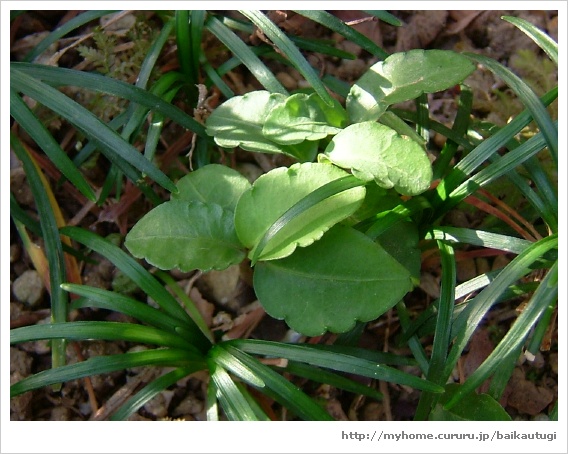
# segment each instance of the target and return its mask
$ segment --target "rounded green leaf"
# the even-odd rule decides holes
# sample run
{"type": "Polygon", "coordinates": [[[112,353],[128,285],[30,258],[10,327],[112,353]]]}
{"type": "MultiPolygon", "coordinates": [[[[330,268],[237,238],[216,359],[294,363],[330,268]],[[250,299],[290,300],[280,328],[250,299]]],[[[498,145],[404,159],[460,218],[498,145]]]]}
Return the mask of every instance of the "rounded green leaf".
{"type": "Polygon", "coordinates": [[[312,161],[317,153],[317,142],[313,141],[285,145],[278,143],[263,135],[262,130],[268,116],[272,109],[283,104],[287,98],[279,93],[271,93],[262,90],[248,93],[242,96],[233,97],[216,108],[206,120],[206,133],[214,137],[215,142],[220,146],[226,148],[240,147],[245,150],[256,152],[271,153],[283,153],[302,161],[312,161]]]}
{"type": "Polygon", "coordinates": [[[270,316],[279,319],[284,319],[291,328],[305,335],[314,336],[329,331],[339,333],[351,330],[357,321],[367,322],[380,316],[397,303],[412,287],[410,274],[379,245],[363,234],[349,227],[338,225],[332,228],[318,241],[306,248],[299,249],[292,255],[280,260],[259,262],[255,268],[254,277],[254,288],[260,302],[270,316]]]}
{"type": "Polygon", "coordinates": [[[347,114],[338,101],[334,100],[333,107],[327,106],[315,92],[309,95],[302,93],[297,93],[287,98],[285,102],[273,108],[267,118],[262,131],[265,136],[280,144],[296,144],[308,140],[320,140],[330,135],[338,133],[347,123],[347,114]]]}
{"type": "Polygon", "coordinates": [[[219,146],[226,148],[240,147],[246,150],[271,153],[279,153],[283,150],[274,143],[263,136],[262,131],[266,118],[273,107],[284,102],[287,96],[277,93],[270,93],[266,91],[254,91],[241,96],[235,96],[217,107],[206,120],[206,133],[211,135],[219,146]]]}
{"type": "Polygon", "coordinates": [[[227,210],[234,211],[238,200],[245,191],[251,186],[248,180],[244,176],[234,169],[218,164],[210,164],[190,173],[179,180],[176,185],[179,191],[177,194],[172,194],[171,199],[174,200],[197,201],[207,204],[216,204],[227,210]]]}
{"type": "MultiPolygon", "coordinates": [[[[235,214],[235,225],[239,239],[247,247],[251,249],[249,257],[255,256],[255,249],[268,229],[290,208],[317,189],[324,185],[349,175],[343,170],[328,164],[305,163],[295,164],[288,168],[277,168],[258,178],[249,190],[245,192],[238,202],[235,214]]],[[[358,209],[364,199],[365,191],[364,187],[356,187],[338,193],[325,199],[294,217],[265,244],[260,256],[255,258],[259,260],[270,260],[288,256],[299,246],[307,246],[320,238],[332,226],[349,216],[358,209]]]]}
{"type": "Polygon", "coordinates": [[[143,217],[126,236],[125,245],[135,257],[144,259],[149,263],[161,269],[179,268],[182,272],[197,269],[204,271],[225,269],[244,260],[245,254],[234,229],[233,212],[223,209],[220,205],[174,200],[157,206],[143,217]]]}
{"type": "Polygon", "coordinates": [[[325,151],[325,155],[320,155],[320,161],[328,160],[340,167],[352,170],[353,175],[365,181],[373,180],[380,186],[387,189],[393,188],[401,194],[408,195],[416,195],[428,189],[432,178],[432,169],[429,159],[420,145],[413,140],[400,136],[392,129],[387,126],[373,122],[363,122],[349,126],[332,138],[325,151]]]}
{"type": "Polygon", "coordinates": [[[352,122],[375,121],[383,114],[389,105],[417,98],[423,93],[432,93],[444,90],[460,83],[474,71],[475,65],[466,57],[458,53],[447,50],[430,50],[416,49],[407,52],[395,53],[372,66],[352,87],[346,101],[347,111],[352,122]]]}

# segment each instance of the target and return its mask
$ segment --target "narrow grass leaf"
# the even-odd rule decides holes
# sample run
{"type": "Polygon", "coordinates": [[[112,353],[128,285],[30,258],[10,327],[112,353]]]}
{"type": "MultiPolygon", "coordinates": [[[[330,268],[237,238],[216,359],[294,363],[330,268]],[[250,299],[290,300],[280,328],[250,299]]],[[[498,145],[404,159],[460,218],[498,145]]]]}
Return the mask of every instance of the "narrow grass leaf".
{"type": "Polygon", "coordinates": [[[11,67],[41,81],[53,86],[70,85],[117,96],[162,113],[182,126],[202,137],[207,137],[204,127],[191,116],[180,109],[148,91],[122,81],[95,73],[90,73],[64,68],[16,62],[11,62],[11,67]]]}
{"type": "Polygon", "coordinates": [[[279,28],[261,12],[257,10],[242,10],[241,13],[255,24],[274,44],[290,61],[293,65],[314,89],[325,103],[329,105],[333,105],[333,99],[327,91],[316,72],[303,56],[295,45],[286,35],[283,31],[279,28]]]}
{"type": "MultiPolygon", "coordinates": [[[[441,274],[442,278],[435,333],[432,348],[432,352],[429,363],[428,370],[427,379],[432,382],[444,386],[446,379],[443,374],[444,366],[449,349],[451,340],[450,336],[452,324],[452,320],[455,298],[456,274],[456,265],[453,248],[448,244],[442,241],[438,241],[441,259],[441,274]]],[[[421,420],[426,419],[435,401],[435,395],[431,393],[422,393],[415,415],[415,420],[421,420]]]]}
{"type": "Polygon", "coordinates": [[[208,355],[213,361],[251,385],[257,388],[263,388],[265,385],[264,381],[255,375],[250,369],[221,346],[217,345],[211,349],[208,355]]]}
{"type": "Polygon", "coordinates": [[[382,393],[367,385],[360,383],[338,374],[311,365],[298,362],[290,361],[283,370],[294,375],[308,379],[318,383],[322,383],[340,389],[359,395],[366,396],[380,401],[383,397],[382,393]]]}
{"type": "MultiPolygon", "coordinates": [[[[466,135],[468,127],[470,123],[470,116],[473,103],[473,91],[464,85],[460,85],[460,96],[458,102],[458,109],[452,127],[452,131],[462,137],[466,135]]],[[[448,138],[442,149],[439,156],[433,164],[433,180],[441,178],[447,173],[451,162],[460,144],[448,138]]]]}
{"type": "Polygon", "coordinates": [[[209,380],[207,388],[206,403],[206,413],[207,421],[219,421],[219,413],[217,396],[218,390],[216,385],[213,380],[209,380]]]}
{"type": "Polygon", "coordinates": [[[499,274],[492,283],[479,293],[474,299],[470,300],[465,308],[455,321],[452,327],[452,337],[456,338],[444,370],[444,376],[448,377],[472,335],[487,312],[509,286],[529,271],[529,266],[542,257],[550,250],[558,247],[558,238],[555,234],[532,244],[508,264],[499,274]]]}
{"type": "Polygon", "coordinates": [[[333,419],[323,408],[318,405],[308,396],[286,379],[279,374],[260,362],[256,359],[248,355],[239,349],[232,346],[226,343],[220,345],[244,364],[260,379],[266,384],[260,391],[279,402],[304,420],[313,421],[324,421],[333,419]]]}
{"type": "Polygon", "coordinates": [[[237,381],[235,384],[246,400],[251,408],[254,412],[257,420],[264,421],[269,421],[271,420],[264,411],[259,404],[253,397],[249,392],[244,384],[237,381]]]}
{"type": "Polygon", "coordinates": [[[171,332],[176,333],[176,328],[181,325],[180,321],[176,318],[152,307],[127,296],[114,292],[90,286],[65,283],[60,286],[67,291],[85,297],[84,298],[73,302],[71,308],[76,309],[87,307],[93,307],[105,309],[121,313],[132,317],[146,324],[171,332]]]}
{"type": "Polygon", "coordinates": [[[495,60],[481,55],[470,53],[463,53],[477,63],[481,63],[502,79],[512,90],[531,113],[532,117],[539,127],[545,139],[551,154],[558,164],[558,130],[551,118],[542,102],[534,92],[520,77],[516,75],[510,70],[495,60]]]}
{"type": "Polygon", "coordinates": [[[400,371],[391,367],[382,365],[372,361],[348,355],[312,349],[308,346],[287,344],[266,341],[248,340],[229,341],[229,344],[248,353],[287,358],[291,360],[310,364],[338,371],[350,373],[385,381],[413,387],[420,390],[438,393],[444,391],[441,386],[400,371]]]}
{"type": "Polygon", "coordinates": [[[204,368],[197,365],[186,367],[181,367],[165,374],[148,384],[127,401],[109,418],[113,421],[119,421],[127,419],[158,394],[185,377],[204,368]]]}
{"type": "Polygon", "coordinates": [[[114,163],[121,168],[127,176],[135,182],[139,180],[141,174],[132,172],[132,166],[140,172],[144,172],[156,182],[171,192],[175,192],[176,188],[172,181],[153,164],[141,155],[134,147],[124,140],[114,131],[89,111],[54,88],[17,70],[11,69],[11,82],[15,89],[28,95],[66,119],[99,144],[102,152],[114,163]]]}
{"type": "Polygon", "coordinates": [[[280,93],[288,96],[287,91],[278,80],[266,66],[257,56],[240,38],[218,19],[212,15],[209,15],[205,23],[206,28],[214,35],[250,70],[253,75],[266,89],[272,93],[280,93]]]}
{"type": "Polygon", "coordinates": [[[96,201],[96,197],[92,188],[80,172],[47,129],[39,120],[27,106],[19,95],[12,89],[10,89],[10,114],[30,136],[36,143],[46,154],[53,163],[70,182],[89,200],[96,201]]]}
{"type": "Polygon", "coordinates": [[[396,306],[401,326],[403,329],[403,339],[398,342],[401,345],[405,343],[407,344],[411,351],[423,374],[425,375],[428,373],[429,363],[428,358],[418,336],[414,335],[414,331],[412,330],[409,312],[405,306],[404,301],[400,301],[396,306]]]}
{"type": "Polygon", "coordinates": [[[460,389],[450,400],[444,407],[447,409],[454,407],[464,396],[473,391],[485,381],[495,370],[503,358],[523,344],[530,331],[537,322],[539,318],[550,304],[557,298],[559,288],[555,285],[548,285],[551,278],[557,270],[558,263],[555,264],[541,283],[539,287],[505,336],[491,353],[472,375],[469,376],[460,389]]]}
{"type": "Polygon", "coordinates": [[[217,397],[228,419],[232,421],[257,421],[258,419],[254,411],[250,406],[247,400],[239,390],[230,376],[222,366],[215,362],[210,360],[209,365],[211,380],[214,382],[217,389],[217,397]]]}
{"type": "Polygon", "coordinates": [[[10,396],[13,397],[28,391],[51,385],[89,376],[104,374],[129,368],[152,365],[152,366],[171,367],[182,366],[194,362],[186,350],[174,349],[155,349],[145,351],[113,355],[94,357],[85,361],[37,373],[14,384],[10,388],[10,396]]]}
{"type": "Polygon", "coordinates": [[[486,186],[497,179],[511,171],[535,155],[546,146],[543,136],[539,133],[518,147],[493,162],[473,176],[465,181],[449,194],[442,208],[447,211],[468,196],[474,193],[478,188],[486,186]]]}
{"type": "Polygon", "coordinates": [[[511,23],[524,33],[530,38],[549,56],[552,61],[558,65],[558,45],[552,38],[537,27],[522,18],[510,16],[502,16],[501,19],[511,23]]]}
{"type": "Polygon", "coordinates": [[[175,348],[186,349],[189,356],[198,356],[197,350],[192,344],[180,336],[157,328],[129,323],[94,321],[75,321],[77,322],[56,323],[21,327],[10,331],[10,340],[11,344],[47,339],[84,340],[94,339],[107,340],[118,340],[142,343],[175,348]]]}
{"type": "Polygon", "coordinates": [[[189,41],[190,49],[190,65],[191,73],[194,78],[195,83],[199,83],[200,77],[199,71],[200,69],[200,56],[202,52],[201,46],[204,40],[203,37],[204,23],[206,18],[207,12],[203,10],[192,10],[190,14],[190,36],[189,34],[190,42],[189,41]]]}
{"type": "MultiPolygon", "coordinates": [[[[505,126],[493,135],[482,142],[456,164],[452,171],[443,179],[437,187],[436,191],[439,197],[439,202],[432,200],[433,203],[440,203],[446,200],[448,194],[452,191],[478,167],[480,166],[493,155],[502,147],[507,145],[511,139],[530,123],[532,119],[531,112],[527,109],[518,115],[505,126]]],[[[544,95],[541,99],[543,105],[547,106],[555,100],[558,96],[558,88],[556,87],[544,95]]],[[[444,135],[459,143],[459,138],[440,132],[444,135]]],[[[438,216],[444,215],[446,211],[438,210],[438,216]]],[[[469,150],[472,148],[465,148],[469,150]]]]}
{"type": "Polygon", "coordinates": [[[186,293],[174,279],[168,274],[158,269],[155,274],[160,279],[164,282],[177,297],[184,306],[186,310],[205,336],[213,343],[213,335],[206,322],[194,302],[190,299],[186,293]]]}
{"type": "MultiPolygon", "coordinates": [[[[61,238],[59,233],[56,216],[49,195],[49,190],[39,168],[17,138],[11,134],[10,143],[13,150],[22,163],[38,212],[49,270],[49,275],[51,306],[51,320],[55,323],[63,323],[67,320],[68,302],[67,294],[60,288],[60,284],[66,279],[66,267],[61,238]]],[[[66,361],[65,343],[62,339],[52,343],[52,367],[56,368],[64,365],[66,361]]]]}
{"type": "Polygon", "coordinates": [[[27,62],[31,62],[32,61],[60,39],[69,33],[88,23],[105,15],[115,12],[114,10],[99,10],[95,11],[87,11],[73,18],[53,31],[37,45],[22,59],[27,62]]]}
{"type": "Polygon", "coordinates": [[[380,10],[365,10],[363,11],[375,17],[376,17],[384,22],[397,27],[403,25],[403,22],[395,16],[390,13],[386,11],[380,10]]]}
{"type": "Polygon", "coordinates": [[[440,240],[458,243],[463,243],[481,247],[497,249],[517,254],[521,253],[533,244],[529,241],[515,237],[479,230],[446,226],[434,228],[426,234],[425,239],[431,239],[440,240]]]}
{"type": "MultiPolygon", "coordinates": [[[[381,59],[385,59],[389,54],[371,40],[364,35],[348,25],[335,16],[328,12],[323,10],[295,10],[295,12],[340,34],[372,54],[381,59]]],[[[383,12],[375,11],[374,13],[387,13],[383,12]]],[[[389,19],[395,17],[390,15],[389,19]]]]}
{"type": "Polygon", "coordinates": [[[175,26],[177,50],[177,55],[180,66],[180,71],[186,78],[188,82],[193,84],[197,82],[196,74],[192,65],[190,37],[190,26],[189,22],[190,12],[186,10],[179,10],[175,12],[175,26]]]}
{"type": "Polygon", "coordinates": [[[68,236],[77,241],[94,250],[108,259],[133,281],[148,295],[161,306],[163,310],[180,321],[181,325],[190,332],[195,343],[201,347],[206,349],[210,346],[210,342],[206,338],[191,318],[183,309],[175,299],[154,277],[130,256],[121,249],[108,241],[89,231],[76,227],[67,227],[62,229],[61,233],[68,236]]]}

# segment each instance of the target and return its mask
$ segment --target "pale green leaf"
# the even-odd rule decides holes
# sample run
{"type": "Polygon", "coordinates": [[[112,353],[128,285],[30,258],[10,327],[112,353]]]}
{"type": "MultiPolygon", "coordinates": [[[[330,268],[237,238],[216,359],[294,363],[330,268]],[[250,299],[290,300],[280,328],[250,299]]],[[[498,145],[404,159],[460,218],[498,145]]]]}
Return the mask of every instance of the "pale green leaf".
{"type": "Polygon", "coordinates": [[[352,170],[353,175],[365,181],[373,180],[380,186],[387,189],[392,188],[404,195],[417,195],[428,189],[432,178],[432,167],[426,154],[419,144],[412,140],[398,135],[395,131],[387,126],[369,121],[349,126],[332,138],[323,155],[320,155],[320,161],[329,161],[340,167],[352,170]]]}
{"type": "Polygon", "coordinates": [[[183,271],[198,269],[204,271],[224,269],[243,260],[245,254],[235,232],[232,212],[214,204],[206,204],[195,201],[176,200],[163,203],[146,214],[132,229],[126,237],[125,245],[135,257],[145,259],[149,263],[161,269],[177,268],[183,271]]]}
{"type": "MultiPolygon", "coordinates": [[[[289,168],[277,168],[258,178],[250,189],[245,192],[238,202],[235,214],[235,225],[239,239],[247,247],[251,249],[250,257],[255,256],[255,249],[268,229],[291,207],[317,189],[335,180],[348,176],[347,172],[329,164],[305,163],[293,165],[289,168]]],[[[356,187],[341,192],[325,199],[293,218],[270,239],[257,259],[266,260],[281,258],[292,254],[297,246],[304,247],[319,239],[330,227],[344,219],[358,209],[364,199],[365,191],[364,187],[356,187]]]]}
{"type": "Polygon", "coordinates": [[[209,164],[181,178],[176,184],[179,192],[171,196],[171,200],[198,201],[207,204],[216,204],[230,211],[234,211],[238,200],[244,191],[250,187],[248,180],[240,173],[228,167],[217,164],[209,164]]]}
{"type": "Polygon", "coordinates": [[[417,98],[423,93],[433,93],[447,89],[461,82],[474,71],[475,65],[467,58],[456,52],[445,50],[428,50],[416,49],[406,52],[396,53],[372,66],[352,87],[346,101],[347,111],[352,122],[375,121],[384,113],[389,105],[417,98]]]}
{"type": "Polygon", "coordinates": [[[280,144],[293,144],[300,143],[306,140],[319,140],[338,132],[348,123],[347,114],[337,100],[333,99],[333,106],[329,107],[316,93],[309,94],[299,93],[288,97],[284,103],[278,105],[271,110],[267,118],[262,131],[264,136],[280,144]]]}
{"type": "Polygon", "coordinates": [[[241,96],[233,97],[215,109],[206,121],[206,133],[214,137],[215,143],[224,148],[232,148],[239,147],[245,150],[266,153],[282,153],[303,161],[312,161],[317,153],[317,142],[302,143],[297,145],[281,145],[263,135],[262,130],[270,112],[274,108],[283,104],[287,98],[283,94],[264,91],[254,91],[241,96]]]}
{"type": "Polygon", "coordinates": [[[348,227],[337,225],[331,229],[318,241],[306,248],[299,249],[292,255],[280,260],[259,262],[255,268],[254,287],[260,302],[268,314],[277,319],[284,319],[291,328],[305,335],[316,336],[328,330],[339,333],[351,330],[357,321],[366,322],[377,318],[391,308],[412,288],[410,274],[380,246],[362,233],[348,227]]]}

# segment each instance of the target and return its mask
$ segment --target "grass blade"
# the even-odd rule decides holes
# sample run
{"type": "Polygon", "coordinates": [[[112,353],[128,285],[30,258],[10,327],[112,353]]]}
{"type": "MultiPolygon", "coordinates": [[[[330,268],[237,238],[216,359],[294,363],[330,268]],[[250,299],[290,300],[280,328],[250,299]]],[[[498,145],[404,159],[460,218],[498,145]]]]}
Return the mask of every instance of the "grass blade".
{"type": "Polygon", "coordinates": [[[281,93],[288,96],[287,91],[266,66],[242,40],[216,17],[210,15],[207,19],[205,23],[206,28],[220,40],[251,72],[254,77],[269,91],[273,93],[281,93]]]}
{"type": "MultiPolygon", "coordinates": [[[[473,103],[473,93],[469,88],[464,85],[460,85],[460,96],[458,102],[458,110],[451,130],[460,136],[464,136],[467,132],[468,127],[470,123],[470,115],[473,103]]],[[[458,143],[448,138],[442,149],[439,156],[433,164],[433,180],[439,179],[446,173],[453,158],[458,148],[458,143]]]]}
{"type": "Polygon", "coordinates": [[[539,287],[511,328],[497,346],[473,374],[469,376],[460,389],[448,402],[445,406],[446,410],[457,404],[466,394],[473,391],[485,381],[499,365],[503,358],[523,344],[533,326],[549,305],[557,298],[558,288],[553,282],[558,268],[558,263],[555,263],[541,283],[539,287]]]}
{"type": "Polygon", "coordinates": [[[306,345],[297,345],[255,340],[235,340],[227,343],[249,353],[286,358],[290,360],[307,363],[317,366],[343,372],[355,374],[389,382],[410,386],[424,391],[437,392],[443,392],[443,388],[438,385],[392,368],[375,362],[353,356],[311,348],[306,345]]]}
{"type": "Polygon", "coordinates": [[[435,228],[428,232],[425,239],[431,239],[461,243],[477,246],[501,250],[517,254],[521,253],[533,244],[530,241],[514,237],[478,230],[454,227],[445,226],[443,227],[435,228]]]}
{"type": "Polygon", "coordinates": [[[40,55],[54,43],[58,41],[61,38],[77,28],[103,16],[115,12],[114,10],[99,11],[87,11],[75,17],[53,31],[36,46],[24,57],[24,61],[30,62],[40,55]]]}
{"type": "Polygon", "coordinates": [[[199,365],[195,365],[187,367],[181,367],[161,376],[147,385],[143,388],[120,407],[118,411],[114,413],[110,420],[115,421],[119,421],[127,419],[158,394],[174,384],[178,381],[189,375],[202,369],[199,365]]]}
{"type": "Polygon", "coordinates": [[[551,118],[542,102],[530,87],[519,77],[503,65],[491,58],[476,54],[468,53],[463,53],[476,62],[482,64],[503,80],[512,90],[529,111],[544,137],[554,160],[558,163],[558,130],[551,118]]]}
{"type": "MultiPolygon", "coordinates": [[[[440,296],[438,306],[438,311],[431,356],[429,363],[428,370],[427,379],[432,382],[444,386],[446,379],[443,374],[444,366],[450,345],[451,341],[450,337],[455,297],[456,275],[456,266],[453,248],[443,241],[438,241],[442,263],[441,274],[442,278],[440,296]]],[[[425,420],[430,412],[435,400],[435,395],[428,393],[422,393],[415,415],[415,420],[425,420]]]]}
{"type": "MultiPolygon", "coordinates": [[[[440,183],[436,189],[437,199],[432,200],[432,203],[440,203],[446,199],[448,194],[453,190],[469,175],[493,155],[502,147],[507,145],[513,137],[529,124],[532,119],[531,114],[528,110],[525,110],[496,133],[482,142],[476,147],[464,158],[458,162],[454,168],[440,183]]],[[[555,88],[544,95],[541,99],[542,103],[546,106],[553,102],[558,96],[558,88],[555,88]]],[[[457,137],[451,136],[452,140],[457,141],[462,145],[457,137]]],[[[438,217],[446,213],[438,211],[438,217]]],[[[450,137],[447,133],[440,132],[447,137],[450,137]]],[[[472,148],[466,148],[467,151],[472,148]]],[[[432,125],[432,129],[436,130],[432,125]]]]}
{"type": "Polygon", "coordinates": [[[258,377],[245,365],[229,353],[221,346],[218,345],[213,347],[209,353],[209,357],[224,368],[230,371],[235,375],[249,384],[257,388],[263,388],[265,385],[264,381],[258,377]]]}
{"type": "Polygon", "coordinates": [[[371,387],[355,381],[348,378],[308,364],[290,361],[283,370],[300,377],[306,378],[315,382],[325,384],[359,395],[363,395],[378,400],[382,400],[383,394],[371,387]]]}
{"type": "Polygon", "coordinates": [[[161,306],[164,311],[180,321],[182,327],[188,331],[192,340],[197,345],[206,350],[210,347],[210,343],[190,317],[183,309],[171,294],[144,268],[124,251],[106,240],[93,233],[83,229],[75,227],[66,227],[60,232],[92,249],[108,259],[126,275],[131,279],[148,295],[161,306]]]}
{"type": "Polygon", "coordinates": [[[162,271],[156,271],[156,276],[164,282],[179,299],[186,309],[195,323],[206,337],[213,343],[213,335],[210,330],[194,302],[191,300],[185,292],[170,275],[162,271]]]}
{"type": "Polygon", "coordinates": [[[249,355],[225,342],[221,345],[224,349],[247,367],[260,379],[265,383],[265,387],[259,390],[274,399],[292,411],[304,420],[315,421],[321,421],[332,420],[331,416],[308,396],[279,374],[249,355]]]}
{"type": "Polygon", "coordinates": [[[232,421],[256,421],[258,420],[254,411],[250,406],[247,400],[237,387],[229,375],[222,366],[210,359],[209,366],[211,380],[214,382],[217,389],[217,397],[228,419],[232,421]]]}
{"type": "Polygon", "coordinates": [[[80,172],[50,133],[27,106],[18,94],[14,90],[10,89],[10,114],[30,136],[36,143],[43,150],[53,163],[70,182],[89,200],[96,201],[96,195],[91,187],[80,172]]]}
{"type": "Polygon", "coordinates": [[[380,10],[365,10],[365,12],[389,24],[397,27],[403,25],[403,22],[395,16],[391,14],[386,11],[380,10]]]}
{"type": "Polygon", "coordinates": [[[530,38],[544,51],[555,64],[558,65],[558,44],[549,36],[541,30],[529,22],[521,18],[510,16],[503,16],[500,18],[514,25],[530,38]]]}
{"type": "Polygon", "coordinates": [[[529,271],[529,266],[542,257],[550,250],[558,247],[558,238],[555,234],[532,244],[508,264],[499,274],[492,283],[479,293],[474,299],[470,301],[455,321],[452,328],[452,337],[457,337],[449,355],[444,371],[444,376],[449,377],[455,365],[471,336],[487,312],[509,286],[529,271]]]}
{"type": "Polygon", "coordinates": [[[203,126],[192,117],[177,107],[164,101],[159,97],[145,90],[122,81],[95,73],[89,73],[70,69],[25,63],[11,62],[11,67],[41,81],[53,86],[68,85],[75,86],[120,97],[162,113],[185,128],[204,138],[208,137],[203,126]]]}
{"type": "Polygon", "coordinates": [[[314,89],[325,103],[332,107],[333,100],[316,72],[303,56],[291,40],[270,20],[261,12],[257,10],[242,10],[241,13],[255,24],[290,61],[293,66],[303,75],[306,80],[314,89]]]}
{"type": "Polygon", "coordinates": [[[447,211],[466,197],[472,194],[478,189],[487,185],[494,181],[498,178],[510,172],[542,150],[546,146],[543,136],[539,133],[532,137],[520,146],[509,152],[502,157],[494,160],[492,163],[465,181],[450,193],[443,205],[442,209],[447,211]]]}
{"type": "Polygon", "coordinates": [[[141,171],[145,173],[170,192],[176,192],[177,189],[173,182],[154,165],[142,156],[134,147],[124,140],[114,131],[89,111],[54,88],[19,71],[11,69],[11,84],[17,90],[22,92],[36,100],[64,118],[100,145],[101,151],[131,179],[135,182],[139,181],[141,171]],[[133,168],[137,168],[138,172],[133,172],[133,168]]]}
{"type": "Polygon", "coordinates": [[[194,84],[197,80],[196,73],[194,73],[194,68],[191,62],[190,30],[189,18],[190,12],[185,10],[175,12],[175,28],[178,60],[180,65],[180,72],[185,75],[187,82],[194,84]]]}
{"type": "MultiPolygon", "coordinates": [[[[51,304],[51,319],[53,323],[63,323],[67,321],[68,303],[67,294],[60,288],[60,284],[66,279],[66,267],[62,244],[55,213],[54,213],[49,195],[50,190],[39,168],[17,138],[12,134],[10,144],[17,157],[22,162],[30,188],[32,192],[38,212],[49,270],[49,281],[51,304]]],[[[66,361],[65,342],[61,340],[52,343],[52,367],[56,368],[64,365],[66,361]]]]}
{"type": "Polygon", "coordinates": [[[84,297],[73,302],[71,309],[77,309],[87,307],[93,307],[105,309],[121,313],[132,317],[144,323],[173,333],[177,333],[176,328],[181,325],[178,319],[160,311],[148,305],[127,296],[114,292],[90,286],[65,283],[61,285],[64,290],[84,297]]]}
{"type": "Polygon", "coordinates": [[[198,357],[199,354],[193,345],[178,335],[158,329],[153,327],[129,323],[89,321],[78,321],[76,322],[57,323],[27,326],[10,330],[10,344],[49,339],[84,340],[96,339],[105,340],[119,340],[157,345],[159,346],[186,349],[188,357],[198,357]]]}
{"type": "MultiPolygon", "coordinates": [[[[340,34],[370,53],[384,60],[389,54],[364,35],[348,25],[332,14],[326,11],[320,10],[295,10],[293,11],[340,34]]],[[[383,12],[375,11],[372,13],[385,13],[383,12]]],[[[388,15],[389,19],[395,16],[388,15]]],[[[395,17],[394,19],[398,21],[395,17]]]]}
{"type": "Polygon", "coordinates": [[[190,63],[191,73],[194,77],[194,83],[199,83],[199,78],[200,58],[202,51],[201,47],[203,40],[203,36],[204,25],[207,13],[202,10],[191,10],[190,29],[190,63]]]}
{"type": "Polygon", "coordinates": [[[14,397],[25,392],[43,387],[93,375],[103,374],[130,368],[150,365],[154,366],[173,367],[187,365],[193,361],[187,357],[187,350],[171,349],[156,349],[144,351],[114,355],[94,357],[82,362],[40,372],[24,379],[10,386],[10,396],[14,397]]]}

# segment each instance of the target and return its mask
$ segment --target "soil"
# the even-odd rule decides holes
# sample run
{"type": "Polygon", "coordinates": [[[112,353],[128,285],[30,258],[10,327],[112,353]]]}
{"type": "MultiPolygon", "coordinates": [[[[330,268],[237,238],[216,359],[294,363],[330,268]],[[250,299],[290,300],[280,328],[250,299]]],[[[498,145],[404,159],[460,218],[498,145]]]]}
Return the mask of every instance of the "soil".
{"type": "MultiPolygon", "coordinates": [[[[505,14],[525,18],[557,39],[557,16],[553,11],[391,11],[406,24],[400,29],[381,22],[362,20],[356,27],[390,53],[418,48],[452,49],[482,53],[510,66],[519,58],[519,52],[529,50],[538,56],[540,51],[532,41],[499,17],[505,14]]],[[[206,274],[172,272],[176,280],[196,303],[212,329],[226,338],[246,337],[279,340],[291,335],[286,325],[265,315],[255,298],[251,285],[250,269],[236,266],[224,271],[206,274]]],[[[133,392],[167,370],[139,368],[65,383],[59,392],[48,387],[11,399],[11,420],[103,420],[133,392]]],[[[133,186],[127,184],[120,202],[113,199],[101,208],[88,204],[69,184],[57,185],[58,173],[30,141],[31,147],[50,180],[63,214],[69,224],[82,226],[103,235],[123,235],[148,209],[133,186]]],[[[550,335],[552,346],[539,353],[532,361],[519,361],[501,402],[514,419],[544,420],[557,397],[558,379],[555,331],[550,335]]],[[[378,387],[389,398],[378,402],[322,385],[317,386],[294,378],[296,384],[312,395],[325,399],[330,412],[337,420],[412,420],[419,394],[409,389],[368,381],[369,386],[378,387]]],[[[34,268],[12,223],[10,241],[11,327],[49,322],[49,296],[42,277],[34,268]]],[[[131,420],[159,420],[168,419],[205,420],[206,375],[197,373],[179,382],[144,406],[131,420]]],[[[341,48],[356,55],[355,61],[311,55],[312,64],[350,84],[378,59],[355,45],[311,22],[289,13],[271,12],[281,27],[305,37],[330,38],[341,48]]],[[[78,11],[31,11],[20,16],[12,23],[12,60],[18,60],[46,33],[74,17],[78,11]]],[[[492,350],[501,332],[507,330],[516,314],[513,306],[493,312],[479,329],[455,372],[456,380],[467,378],[492,350]]],[[[11,383],[50,367],[50,347],[46,341],[11,346],[11,383]]],[[[488,72],[478,71],[479,75],[469,81],[477,93],[475,108],[478,116],[504,125],[510,112],[493,107],[497,99],[493,89],[504,87],[488,72]]],[[[94,257],[98,262],[81,265],[82,283],[125,292],[144,299],[108,261],[101,257],[94,257]]],[[[360,346],[403,354],[410,353],[395,346],[398,321],[390,313],[367,325],[360,346]]],[[[163,135],[163,167],[173,173],[184,174],[190,170],[174,158],[190,149],[191,135],[170,124],[163,135]]],[[[404,300],[412,312],[419,313],[438,295],[440,270],[437,262],[424,263],[421,285],[404,300]]],[[[69,364],[96,356],[144,349],[140,345],[94,341],[68,344],[67,350],[69,364]]],[[[230,163],[252,178],[287,162],[281,158],[239,152],[232,156],[230,163]]],[[[17,201],[32,217],[37,215],[21,164],[14,157],[11,162],[11,189],[17,201]]],[[[510,259],[506,256],[491,258],[464,259],[458,263],[458,278],[463,282],[491,268],[499,268],[510,259]]],[[[436,119],[450,126],[455,112],[455,97],[446,94],[431,98],[430,107],[436,119]]],[[[238,95],[261,87],[243,69],[236,69],[225,80],[238,95]]],[[[66,125],[50,119],[50,128],[65,149],[73,151],[81,138],[66,125]]],[[[301,75],[279,63],[272,63],[271,68],[286,88],[291,90],[303,86],[301,75]]],[[[485,220],[478,212],[454,211],[449,220],[453,225],[475,227],[485,220]]],[[[85,320],[125,320],[124,316],[102,310],[83,310],[74,317],[85,320]]],[[[91,69],[75,49],[59,56],[56,65],[91,69]]],[[[95,184],[103,183],[107,168],[100,164],[89,169],[88,177],[95,184]]],[[[62,38],[41,57],[42,61],[52,60],[70,41],[62,38]]],[[[176,67],[172,41],[160,62],[162,69],[176,67]]],[[[355,11],[341,11],[336,14],[345,21],[359,21],[365,15],[355,11]]],[[[207,53],[220,48],[212,38],[203,42],[207,53]]],[[[116,29],[132,27],[133,15],[127,15],[116,29]]],[[[311,342],[332,342],[334,336],[326,335],[319,339],[299,339],[311,342]]],[[[440,137],[433,137],[431,153],[439,151],[440,137]]],[[[128,35],[118,35],[118,44],[127,49],[128,35]]],[[[160,22],[147,12],[145,19],[147,25],[160,22]]],[[[86,35],[97,24],[90,24],[80,31],[86,35]]],[[[250,42],[262,42],[263,36],[252,36],[250,42]]],[[[520,108],[511,95],[511,110],[520,108]]],[[[151,33],[147,26],[140,33],[151,33]]],[[[287,418],[282,411],[276,418],[287,418]]],[[[92,39],[83,44],[93,45],[92,39]]]]}

